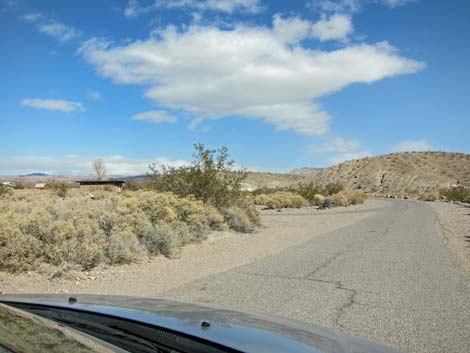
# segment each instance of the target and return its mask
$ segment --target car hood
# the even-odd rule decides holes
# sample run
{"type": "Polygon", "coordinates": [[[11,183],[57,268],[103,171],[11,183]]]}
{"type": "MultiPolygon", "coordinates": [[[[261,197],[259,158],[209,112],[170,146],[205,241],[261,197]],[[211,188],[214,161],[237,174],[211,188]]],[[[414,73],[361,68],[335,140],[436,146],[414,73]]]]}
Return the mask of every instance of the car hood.
{"type": "Polygon", "coordinates": [[[128,319],[172,330],[220,344],[243,352],[264,353],[290,352],[367,353],[371,352],[384,353],[399,352],[394,349],[350,336],[337,333],[332,330],[298,321],[262,314],[249,313],[213,305],[187,303],[163,298],[153,298],[99,295],[69,295],[24,294],[20,295],[0,295],[0,302],[7,303],[32,303],[97,313],[128,319]]]}

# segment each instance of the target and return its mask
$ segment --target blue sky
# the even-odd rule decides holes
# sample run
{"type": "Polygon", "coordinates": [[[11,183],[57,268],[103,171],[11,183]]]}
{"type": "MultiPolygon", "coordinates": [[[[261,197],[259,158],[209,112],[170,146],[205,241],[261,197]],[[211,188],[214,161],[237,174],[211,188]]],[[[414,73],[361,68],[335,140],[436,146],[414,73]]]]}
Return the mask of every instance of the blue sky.
{"type": "Polygon", "coordinates": [[[439,150],[470,153],[470,63],[470,2],[463,0],[338,0],[284,1],[250,0],[45,1],[3,0],[0,4],[0,125],[3,133],[0,142],[0,174],[7,175],[42,171],[54,174],[88,174],[93,158],[105,158],[111,174],[136,174],[145,172],[150,162],[179,165],[191,160],[192,144],[200,142],[214,148],[225,144],[238,164],[253,170],[282,172],[303,166],[322,167],[350,159],[407,150],[439,150]]]}

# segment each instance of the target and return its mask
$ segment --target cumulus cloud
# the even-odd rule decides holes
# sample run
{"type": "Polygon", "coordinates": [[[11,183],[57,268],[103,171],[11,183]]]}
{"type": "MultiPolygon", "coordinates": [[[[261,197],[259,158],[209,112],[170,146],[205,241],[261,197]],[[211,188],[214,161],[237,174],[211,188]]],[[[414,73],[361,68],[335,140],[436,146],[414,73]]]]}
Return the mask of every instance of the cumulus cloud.
{"type": "Polygon", "coordinates": [[[161,8],[172,9],[180,9],[204,12],[205,11],[210,11],[231,14],[236,12],[257,13],[261,11],[262,7],[260,4],[260,0],[158,0],[153,4],[149,6],[144,6],[137,0],[129,0],[127,5],[124,11],[124,15],[129,18],[135,18],[141,15],[161,8]]]}
{"type": "Polygon", "coordinates": [[[50,175],[55,175],[84,176],[92,174],[91,162],[98,157],[105,161],[109,175],[137,175],[144,174],[149,171],[149,164],[154,163],[158,165],[162,164],[176,166],[188,165],[189,162],[182,160],[173,160],[166,157],[142,158],[128,158],[120,155],[108,156],[92,157],[72,155],[64,156],[0,156],[0,175],[18,175],[36,172],[43,172],[50,175]]]}
{"type": "Polygon", "coordinates": [[[416,151],[414,152],[423,151],[429,151],[433,149],[434,148],[429,142],[424,139],[420,140],[415,140],[417,141],[409,140],[403,141],[394,146],[392,149],[393,152],[407,152],[416,151]]]}
{"type": "Polygon", "coordinates": [[[317,38],[321,41],[332,40],[345,40],[353,31],[353,27],[351,17],[347,15],[337,14],[331,15],[333,16],[323,18],[317,22],[312,26],[312,35],[317,38]]]}
{"type": "Polygon", "coordinates": [[[54,111],[59,111],[69,113],[77,110],[80,111],[84,111],[85,109],[84,105],[80,102],[72,101],[57,99],[50,99],[30,98],[26,98],[19,103],[23,106],[30,107],[37,109],[40,109],[54,111]]]}
{"type": "Polygon", "coordinates": [[[309,146],[308,145],[307,149],[310,153],[319,154],[328,154],[330,155],[327,160],[330,165],[337,164],[349,160],[361,158],[372,155],[370,152],[361,148],[359,141],[355,140],[351,140],[340,138],[334,138],[323,143],[309,146]]]}
{"type": "Polygon", "coordinates": [[[425,63],[400,56],[395,48],[384,42],[373,44],[355,44],[337,50],[323,51],[303,47],[301,41],[311,36],[312,23],[294,17],[285,19],[275,16],[272,28],[238,25],[228,31],[213,27],[192,25],[183,31],[178,31],[173,27],[168,27],[157,32],[149,39],[118,45],[95,38],[85,42],[78,51],[84,59],[93,65],[101,76],[110,78],[118,83],[143,85],[147,87],[145,95],[160,105],[173,109],[181,109],[191,114],[196,122],[206,119],[217,119],[234,116],[253,119],[261,119],[274,125],[280,130],[293,130],[306,135],[318,135],[328,131],[329,114],[314,102],[316,98],[338,91],[352,83],[371,83],[392,76],[414,73],[424,68],[425,63]]]}
{"type": "Polygon", "coordinates": [[[141,120],[150,121],[156,123],[172,123],[176,122],[177,118],[173,115],[172,115],[165,111],[159,110],[155,110],[153,111],[148,111],[134,115],[132,116],[132,120],[141,120]]]}
{"type": "Polygon", "coordinates": [[[73,39],[75,39],[81,36],[81,32],[77,29],[71,26],[68,26],[56,20],[50,18],[40,13],[27,13],[21,17],[26,21],[34,24],[39,31],[40,32],[49,36],[61,43],[65,43],[73,39]]]}

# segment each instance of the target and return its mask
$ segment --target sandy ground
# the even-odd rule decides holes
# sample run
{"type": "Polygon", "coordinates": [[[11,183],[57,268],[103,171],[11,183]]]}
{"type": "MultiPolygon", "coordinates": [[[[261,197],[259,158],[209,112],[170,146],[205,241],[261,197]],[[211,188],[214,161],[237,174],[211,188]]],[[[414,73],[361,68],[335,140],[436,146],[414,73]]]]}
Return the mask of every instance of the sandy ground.
{"type": "Polygon", "coordinates": [[[85,273],[79,273],[71,278],[49,278],[51,273],[40,273],[34,272],[18,275],[13,275],[0,272],[0,292],[7,293],[77,293],[110,294],[141,296],[154,296],[186,283],[214,274],[228,270],[277,253],[288,248],[353,224],[365,218],[377,209],[389,206],[384,200],[369,200],[363,205],[319,211],[312,208],[294,210],[290,209],[279,212],[272,210],[262,212],[262,227],[254,234],[223,233],[217,232],[211,234],[208,240],[200,244],[185,247],[180,257],[174,260],[161,257],[149,259],[137,264],[108,267],[102,266],[85,273]]]}
{"type": "Polygon", "coordinates": [[[438,215],[441,233],[444,238],[453,251],[457,254],[461,267],[466,271],[470,272],[470,208],[447,202],[431,202],[429,203],[436,211],[438,215]]]}

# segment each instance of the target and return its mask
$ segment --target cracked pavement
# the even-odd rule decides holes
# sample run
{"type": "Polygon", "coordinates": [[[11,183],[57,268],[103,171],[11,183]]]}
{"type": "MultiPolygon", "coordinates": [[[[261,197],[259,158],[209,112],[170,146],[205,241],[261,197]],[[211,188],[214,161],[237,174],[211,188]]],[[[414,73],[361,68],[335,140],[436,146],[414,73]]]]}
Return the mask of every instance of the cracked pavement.
{"type": "Polygon", "coordinates": [[[252,311],[262,312],[318,324],[394,347],[404,352],[470,352],[470,276],[459,268],[457,259],[448,247],[437,229],[437,218],[432,208],[424,202],[391,200],[389,207],[378,209],[365,219],[350,226],[297,245],[276,254],[227,271],[206,277],[163,293],[163,296],[184,300],[217,304],[252,311]]]}

